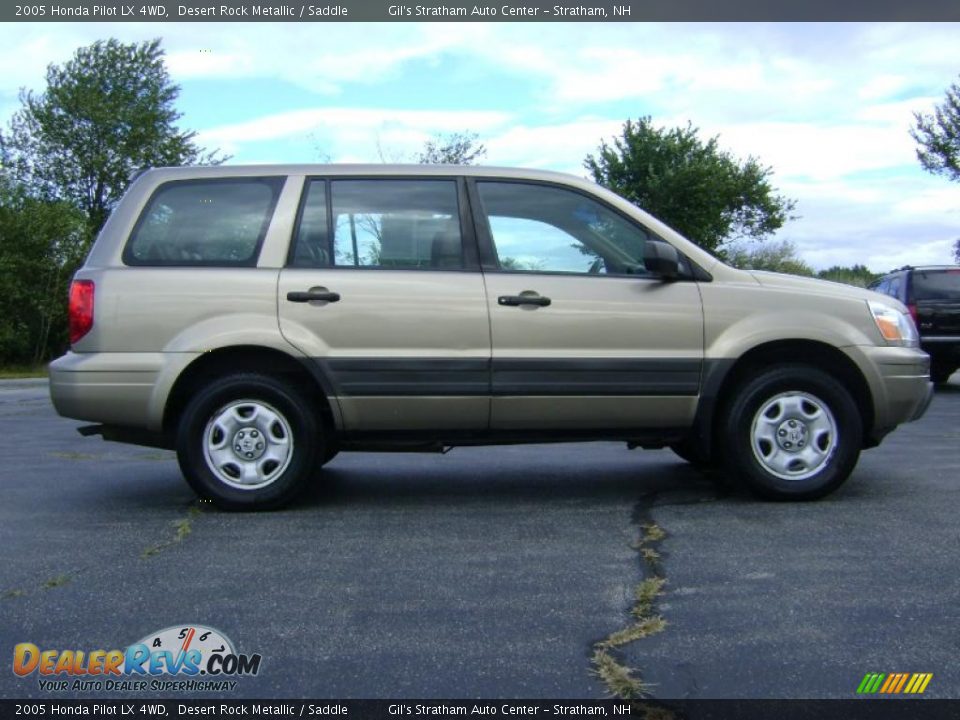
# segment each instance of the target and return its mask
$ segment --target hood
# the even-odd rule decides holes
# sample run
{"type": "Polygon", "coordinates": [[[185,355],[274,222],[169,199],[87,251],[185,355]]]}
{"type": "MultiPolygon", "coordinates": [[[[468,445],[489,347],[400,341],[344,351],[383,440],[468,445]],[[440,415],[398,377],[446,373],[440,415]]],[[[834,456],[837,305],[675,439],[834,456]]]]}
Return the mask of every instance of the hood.
{"type": "Polygon", "coordinates": [[[880,301],[899,308],[902,312],[907,310],[897,299],[886,295],[862,288],[842,283],[807,277],[774,272],[750,270],[749,274],[762,286],[808,293],[853,299],[880,301]]]}

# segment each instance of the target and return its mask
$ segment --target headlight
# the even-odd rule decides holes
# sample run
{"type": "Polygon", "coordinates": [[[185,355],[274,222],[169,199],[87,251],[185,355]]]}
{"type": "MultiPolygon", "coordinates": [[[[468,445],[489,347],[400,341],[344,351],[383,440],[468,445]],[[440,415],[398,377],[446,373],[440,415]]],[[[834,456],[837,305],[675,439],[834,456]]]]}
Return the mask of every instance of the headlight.
{"type": "Polygon", "coordinates": [[[867,301],[870,312],[882,337],[889,343],[909,347],[917,347],[919,343],[918,333],[915,324],[909,315],[881,302],[867,301]]]}

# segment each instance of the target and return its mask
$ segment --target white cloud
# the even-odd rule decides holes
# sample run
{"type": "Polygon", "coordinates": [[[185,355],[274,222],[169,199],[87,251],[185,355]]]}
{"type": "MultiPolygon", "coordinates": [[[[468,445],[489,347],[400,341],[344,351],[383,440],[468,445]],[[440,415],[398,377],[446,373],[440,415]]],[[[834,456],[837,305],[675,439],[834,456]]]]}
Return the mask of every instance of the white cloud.
{"type": "Polygon", "coordinates": [[[616,135],[624,119],[649,114],[661,125],[685,125],[689,119],[707,135],[720,134],[720,145],[742,157],[753,155],[774,168],[774,185],[798,200],[801,219],[787,225],[778,236],[795,240],[814,265],[865,262],[878,271],[905,262],[949,262],[951,241],[960,235],[958,186],[919,172],[909,131],[914,112],[929,112],[960,69],[958,24],[825,24],[469,23],[135,24],[51,23],[0,26],[0,108],[13,108],[18,87],[42,88],[45,65],[66,61],[74,48],[111,35],[129,42],[162,35],[173,80],[268,80],[324,95],[331,108],[258,107],[253,97],[244,108],[263,114],[246,122],[231,122],[226,107],[222,121],[201,131],[199,142],[248,159],[269,160],[302,155],[309,146],[337,161],[376,161],[378,141],[390,155],[410,155],[433,132],[479,131],[491,164],[549,167],[583,175],[582,160],[603,139],[616,135]],[[460,82],[463,96],[417,96],[418,80],[429,73],[460,82]],[[363,91],[396,82],[407,90],[405,110],[395,98],[373,107],[363,91]],[[524,91],[501,92],[494,82],[512,77],[524,91]]]}
{"type": "Polygon", "coordinates": [[[380,142],[389,153],[402,155],[419,148],[432,134],[456,132],[468,128],[481,132],[504,126],[511,118],[508,113],[488,111],[419,111],[382,108],[357,108],[334,107],[294,111],[263,116],[254,120],[206,129],[198,134],[199,144],[220,148],[228,153],[235,153],[244,144],[274,140],[314,138],[325,154],[337,161],[356,156],[357,150],[366,147],[371,149],[370,161],[376,159],[376,142],[380,142]]]}

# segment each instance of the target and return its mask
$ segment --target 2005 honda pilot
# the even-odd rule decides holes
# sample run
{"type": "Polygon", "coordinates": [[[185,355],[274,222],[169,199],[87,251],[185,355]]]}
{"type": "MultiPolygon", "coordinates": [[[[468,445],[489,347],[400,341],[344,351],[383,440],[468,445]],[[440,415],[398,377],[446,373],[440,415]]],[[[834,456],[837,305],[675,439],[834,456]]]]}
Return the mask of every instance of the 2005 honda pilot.
{"type": "Polygon", "coordinates": [[[930,403],[929,361],[905,306],[889,297],[839,284],[730,268],[637,207],[592,183],[562,174],[492,168],[328,165],[170,168],[150,170],[137,178],[109,219],[70,289],[71,351],[50,366],[52,400],[60,415],[99,423],[80,430],[114,440],[175,448],[183,474],[197,493],[228,509],[273,508],[290,501],[318,468],[342,450],[433,450],[459,445],[613,439],[648,448],[669,446],[687,461],[718,470],[767,498],[811,499],[833,491],[850,475],[861,449],[874,446],[897,425],[918,418],[930,403]]]}

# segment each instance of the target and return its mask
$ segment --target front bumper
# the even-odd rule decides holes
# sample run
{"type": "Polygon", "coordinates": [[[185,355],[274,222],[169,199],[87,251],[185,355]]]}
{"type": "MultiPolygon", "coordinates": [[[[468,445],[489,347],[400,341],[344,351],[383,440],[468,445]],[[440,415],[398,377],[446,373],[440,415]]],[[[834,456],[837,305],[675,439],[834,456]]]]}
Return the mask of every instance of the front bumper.
{"type": "Polygon", "coordinates": [[[930,357],[918,348],[875,346],[859,346],[846,349],[856,360],[868,383],[874,403],[874,418],[873,439],[878,441],[898,425],[919,419],[929,407],[933,394],[933,386],[930,380],[930,357]]]}

